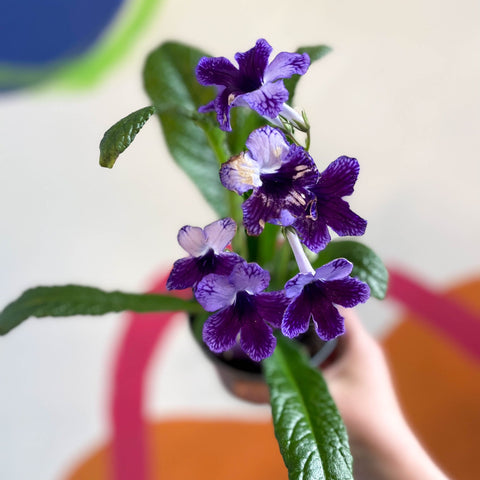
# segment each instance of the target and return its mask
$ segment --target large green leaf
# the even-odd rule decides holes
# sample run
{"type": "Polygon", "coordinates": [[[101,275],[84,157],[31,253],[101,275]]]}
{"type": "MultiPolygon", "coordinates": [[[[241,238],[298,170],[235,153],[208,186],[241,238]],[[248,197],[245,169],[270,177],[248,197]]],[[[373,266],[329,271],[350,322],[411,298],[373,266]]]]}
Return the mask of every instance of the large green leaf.
{"type": "MultiPolygon", "coordinates": [[[[298,53],[307,53],[310,58],[311,64],[320,59],[331,51],[331,48],[325,45],[319,45],[315,46],[300,47],[295,51],[298,53]]],[[[291,106],[294,97],[297,84],[301,77],[300,75],[294,75],[290,78],[284,80],[284,84],[289,92],[289,98],[288,102],[291,106]]]]}
{"type": "Polygon", "coordinates": [[[117,291],[107,292],[96,288],[76,285],[37,287],[25,291],[18,299],[7,305],[0,315],[0,335],[4,335],[30,317],[61,317],[79,315],[101,315],[111,312],[118,312],[128,310],[137,312],[170,311],[202,312],[203,310],[196,301],[181,299],[173,296],[154,294],[139,294],[125,293],[117,291]]]}
{"type": "Polygon", "coordinates": [[[265,359],[263,363],[264,374],[269,387],[275,433],[283,457],[289,473],[289,480],[352,480],[352,459],[349,448],[347,434],[341,418],[320,372],[310,366],[306,357],[284,337],[278,336],[278,344],[272,357],[265,359]]]}
{"type": "Polygon", "coordinates": [[[207,201],[220,216],[225,216],[228,212],[227,190],[221,185],[218,172],[220,164],[227,160],[230,156],[226,141],[226,133],[220,130],[213,115],[197,114],[198,107],[207,103],[214,98],[216,90],[199,85],[194,72],[199,59],[206,53],[189,46],[172,42],[168,42],[163,44],[148,56],[144,71],[144,85],[157,110],[161,123],[166,143],[173,158],[196,185],[207,201]]]}
{"type": "Polygon", "coordinates": [[[369,285],[371,291],[371,295],[381,300],[385,297],[388,285],[388,272],[381,259],[368,247],[361,243],[351,240],[337,240],[329,243],[325,249],[321,251],[313,264],[315,269],[322,265],[337,258],[345,258],[353,264],[352,276],[356,277],[369,285]]]}
{"type": "Polygon", "coordinates": [[[100,143],[100,165],[104,167],[112,168],[117,158],[133,141],[135,137],[142,127],[155,111],[155,107],[148,106],[134,112],[119,121],[106,131],[100,143]]]}

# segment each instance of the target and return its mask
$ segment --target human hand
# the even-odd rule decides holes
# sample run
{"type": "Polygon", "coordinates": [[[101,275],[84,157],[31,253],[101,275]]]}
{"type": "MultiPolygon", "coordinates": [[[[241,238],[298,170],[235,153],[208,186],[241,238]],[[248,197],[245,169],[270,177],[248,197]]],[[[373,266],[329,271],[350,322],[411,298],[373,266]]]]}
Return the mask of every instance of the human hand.
{"type": "Polygon", "coordinates": [[[418,441],[406,421],[397,400],[392,383],[387,363],[380,345],[376,341],[366,330],[352,310],[342,309],[346,325],[346,333],[341,337],[333,359],[321,368],[331,393],[335,401],[345,423],[354,460],[354,474],[356,479],[375,480],[446,480],[447,478],[433,462],[418,441]]]}

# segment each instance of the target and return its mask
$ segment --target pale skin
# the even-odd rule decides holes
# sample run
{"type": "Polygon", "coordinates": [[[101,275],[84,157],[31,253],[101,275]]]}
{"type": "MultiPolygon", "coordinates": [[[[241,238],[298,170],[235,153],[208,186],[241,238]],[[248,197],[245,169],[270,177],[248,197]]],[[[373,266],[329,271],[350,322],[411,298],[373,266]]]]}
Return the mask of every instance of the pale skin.
{"type": "Polygon", "coordinates": [[[366,330],[352,310],[341,309],[345,320],[347,333],[341,337],[336,357],[330,364],[322,369],[330,391],[340,411],[348,432],[351,450],[354,460],[354,476],[356,480],[449,480],[433,461],[419,442],[406,421],[396,397],[385,358],[380,346],[366,330]]]}

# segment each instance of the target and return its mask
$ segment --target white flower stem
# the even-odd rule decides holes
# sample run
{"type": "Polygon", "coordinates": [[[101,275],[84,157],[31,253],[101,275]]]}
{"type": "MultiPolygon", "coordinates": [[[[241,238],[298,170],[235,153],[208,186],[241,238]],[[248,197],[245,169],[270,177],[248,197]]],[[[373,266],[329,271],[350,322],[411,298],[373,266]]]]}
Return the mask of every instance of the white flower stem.
{"type": "Polygon", "coordinates": [[[280,115],[281,115],[294,125],[295,125],[295,123],[302,127],[306,129],[307,127],[305,124],[303,117],[294,109],[288,105],[289,104],[284,103],[281,110],[280,115]]]}
{"type": "Polygon", "coordinates": [[[311,265],[304,251],[301,243],[296,232],[286,228],[286,237],[291,247],[300,272],[301,273],[308,273],[315,274],[315,271],[311,265]]]}

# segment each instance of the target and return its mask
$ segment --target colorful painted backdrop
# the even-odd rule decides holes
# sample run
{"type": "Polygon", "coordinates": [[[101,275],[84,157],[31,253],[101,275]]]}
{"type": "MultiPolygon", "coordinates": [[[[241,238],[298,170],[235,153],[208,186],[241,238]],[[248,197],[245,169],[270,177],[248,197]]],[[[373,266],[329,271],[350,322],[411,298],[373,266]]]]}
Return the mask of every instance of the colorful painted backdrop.
{"type": "MultiPolygon", "coordinates": [[[[480,144],[477,132],[480,121],[478,1],[464,0],[459,3],[412,0],[406,2],[305,0],[295,2],[247,0],[240,5],[216,0],[121,0],[75,1],[15,1],[3,1],[0,22],[0,160],[1,164],[0,307],[25,289],[38,284],[84,283],[106,289],[147,290],[181,253],[175,239],[178,228],[193,221],[203,226],[215,217],[183,175],[170,160],[155,120],[148,124],[111,172],[98,167],[98,143],[104,131],[122,116],[148,103],[142,88],[141,72],[146,54],[164,40],[181,40],[228,58],[264,37],[278,50],[291,50],[300,45],[326,43],[334,51],[316,65],[298,87],[298,107],[307,106],[313,130],[312,155],[321,165],[343,154],[358,157],[361,169],[352,208],[370,221],[364,241],[380,254],[394,274],[390,299],[383,303],[373,300],[359,311],[368,327],[384,341],[409,418],[438,458],[458,478],[473,480],[471,445],[478,445],[478,316],[480,165],[476,157],[480,144]]],[[[31,320],[0,340],[0,478],[20,480],[33,478],[45,480],[122,478],[118,461],[130,460],[138,475],[185,479],[187,465],[174,461],[172,446],[217,437],[234,428],[240,439],[248,425],[262,441],[269,442],[268,409],[236,401],[223,391],[212,369],[194,347],[182,318],[173,319],[157,344],[139,325],[129,315],[110,315],[103,318],[84,318],[31,320]],[[122,432],[142,433],[136,448],[123,455],[122,432]]],[[[268,444],[272,462],[264,462],[275,477],[279,467],[273,444],[268,444]]],[[[203,468],[198,457],[191,460],[198,472],[203,468]]]]}

